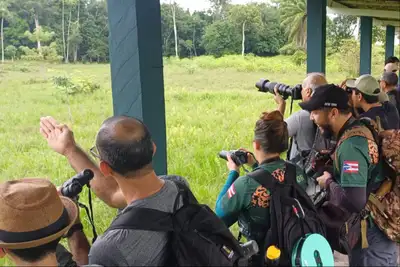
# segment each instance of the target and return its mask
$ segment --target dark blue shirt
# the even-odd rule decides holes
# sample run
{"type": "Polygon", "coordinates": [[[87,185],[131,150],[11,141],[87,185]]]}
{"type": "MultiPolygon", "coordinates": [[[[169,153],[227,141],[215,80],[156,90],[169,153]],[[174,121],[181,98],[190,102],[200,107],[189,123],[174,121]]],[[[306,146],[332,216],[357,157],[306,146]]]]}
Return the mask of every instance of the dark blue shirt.
{"type": "Polygon", "coordinates": [[[381,126],[384,130],[395,129],[399,129],[400,125],[400,120],[398,111],[396,107],[391,103],[387,101],[382,104],[382,106],[374,107],[370,109],[362,114],[361,113],[361,117],[367,117],[375,121],[377,117],[380,117],[381,125],[381,126]]]}

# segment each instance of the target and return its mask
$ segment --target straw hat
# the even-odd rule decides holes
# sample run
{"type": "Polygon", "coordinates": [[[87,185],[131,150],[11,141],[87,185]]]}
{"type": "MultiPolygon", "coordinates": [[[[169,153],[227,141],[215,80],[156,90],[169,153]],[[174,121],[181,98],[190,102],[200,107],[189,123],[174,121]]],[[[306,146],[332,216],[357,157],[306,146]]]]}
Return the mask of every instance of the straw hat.
{"type": "Polygon", "coordinates": [[[46,244],[62,237],[71,227],[76,221],[78,214],[78,207],[73,201],[65,197],[59,196],[55,187],[51,182],[45,179],[35,178],[27,178],[23,179],[11,181],[0,184],[0,248],[13,249],[20,249],[31,248],[46,244]]]}

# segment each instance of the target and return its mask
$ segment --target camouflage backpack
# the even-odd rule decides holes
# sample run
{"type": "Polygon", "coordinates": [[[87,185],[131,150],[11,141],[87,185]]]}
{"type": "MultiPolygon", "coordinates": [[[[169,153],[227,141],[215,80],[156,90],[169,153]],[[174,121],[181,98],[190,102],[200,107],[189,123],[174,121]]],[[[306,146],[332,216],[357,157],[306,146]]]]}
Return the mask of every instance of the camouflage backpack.
{"type": "MultiPolygon", "coordinates": [[[[374,142],[369,142],[370,149],[378,149],[379,157],[383,164],[383,171],[385,178],[378,190],[374,193],[370,193],[366,207],[377,225],[385,234],[388,238],[400,244],[400,130],[382,130],[380,126],[380,121],[378,117],[376,122],[368,118],[359,119],[362,125],[354,127],[345,132],[338,142],[338,146],[346,139],[355,136],[362,136],[374,142]]],[[[336,168],[338,168],[338,162],[336,159],[336,168]]],[[[336,152],[334,156],[336,157],[336,152]]]]}

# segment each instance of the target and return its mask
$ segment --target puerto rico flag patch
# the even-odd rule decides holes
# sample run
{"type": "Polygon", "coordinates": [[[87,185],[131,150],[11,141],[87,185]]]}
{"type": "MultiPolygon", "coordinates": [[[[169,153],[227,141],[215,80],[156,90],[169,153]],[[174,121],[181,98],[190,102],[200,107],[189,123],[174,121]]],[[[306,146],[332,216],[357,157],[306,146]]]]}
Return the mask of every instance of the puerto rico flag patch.
{"type": "Polygon", "coordinates": [[[233,183],[229,189],[228,188],[227,194],[228,192],[228,197],[229,199],[236,194],[236,191],[233,183]]]}
{"type": "Polygon", "coordinates": [[[359,169],[359,165],[358,161],[344,161],[343,166],[343,172],[346,173],[358,173],[359,169]]]}

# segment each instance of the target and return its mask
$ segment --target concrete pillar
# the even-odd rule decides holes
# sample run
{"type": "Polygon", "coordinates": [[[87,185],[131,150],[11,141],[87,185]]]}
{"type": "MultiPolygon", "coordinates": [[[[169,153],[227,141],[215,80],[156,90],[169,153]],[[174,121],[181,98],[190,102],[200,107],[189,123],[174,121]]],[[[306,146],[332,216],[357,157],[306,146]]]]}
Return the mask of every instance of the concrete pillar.
{"type": "Polygon", "coordinates": [[[372,28],[373,22],[372,17],[361,17],[361,28],[360,49],[360,75],[367,74],[371,74],[371,70],[372,48],[372,28]]]}
{"type": "Polygon", "coordinates": [[[386,35],[385,54],[385,59],[387,59],[389,57],[394,55],[394,50],[395,32],[395,28],[396,27],[390,25],[386,26],[386,35]]]}
{"type": "Polygon", "coordinates": [[[326,13],[327,0],[307,0],[307,73],[314,72],[319,72],[326,73],[326,13]]]}
{"type": "Polygon", "coordinates": [[[161,23],[160,0],[108,0],[108,15],[110,34],[109,38],[112,84],[113,108],[115,115],[123,115],[132,116],[141,119],[148,127],[157,146],[157,150],[154,159],[153,166],[158,175],[167,174],[166,128],[165,113],[163,71],[162,52],[161,23]]]}

